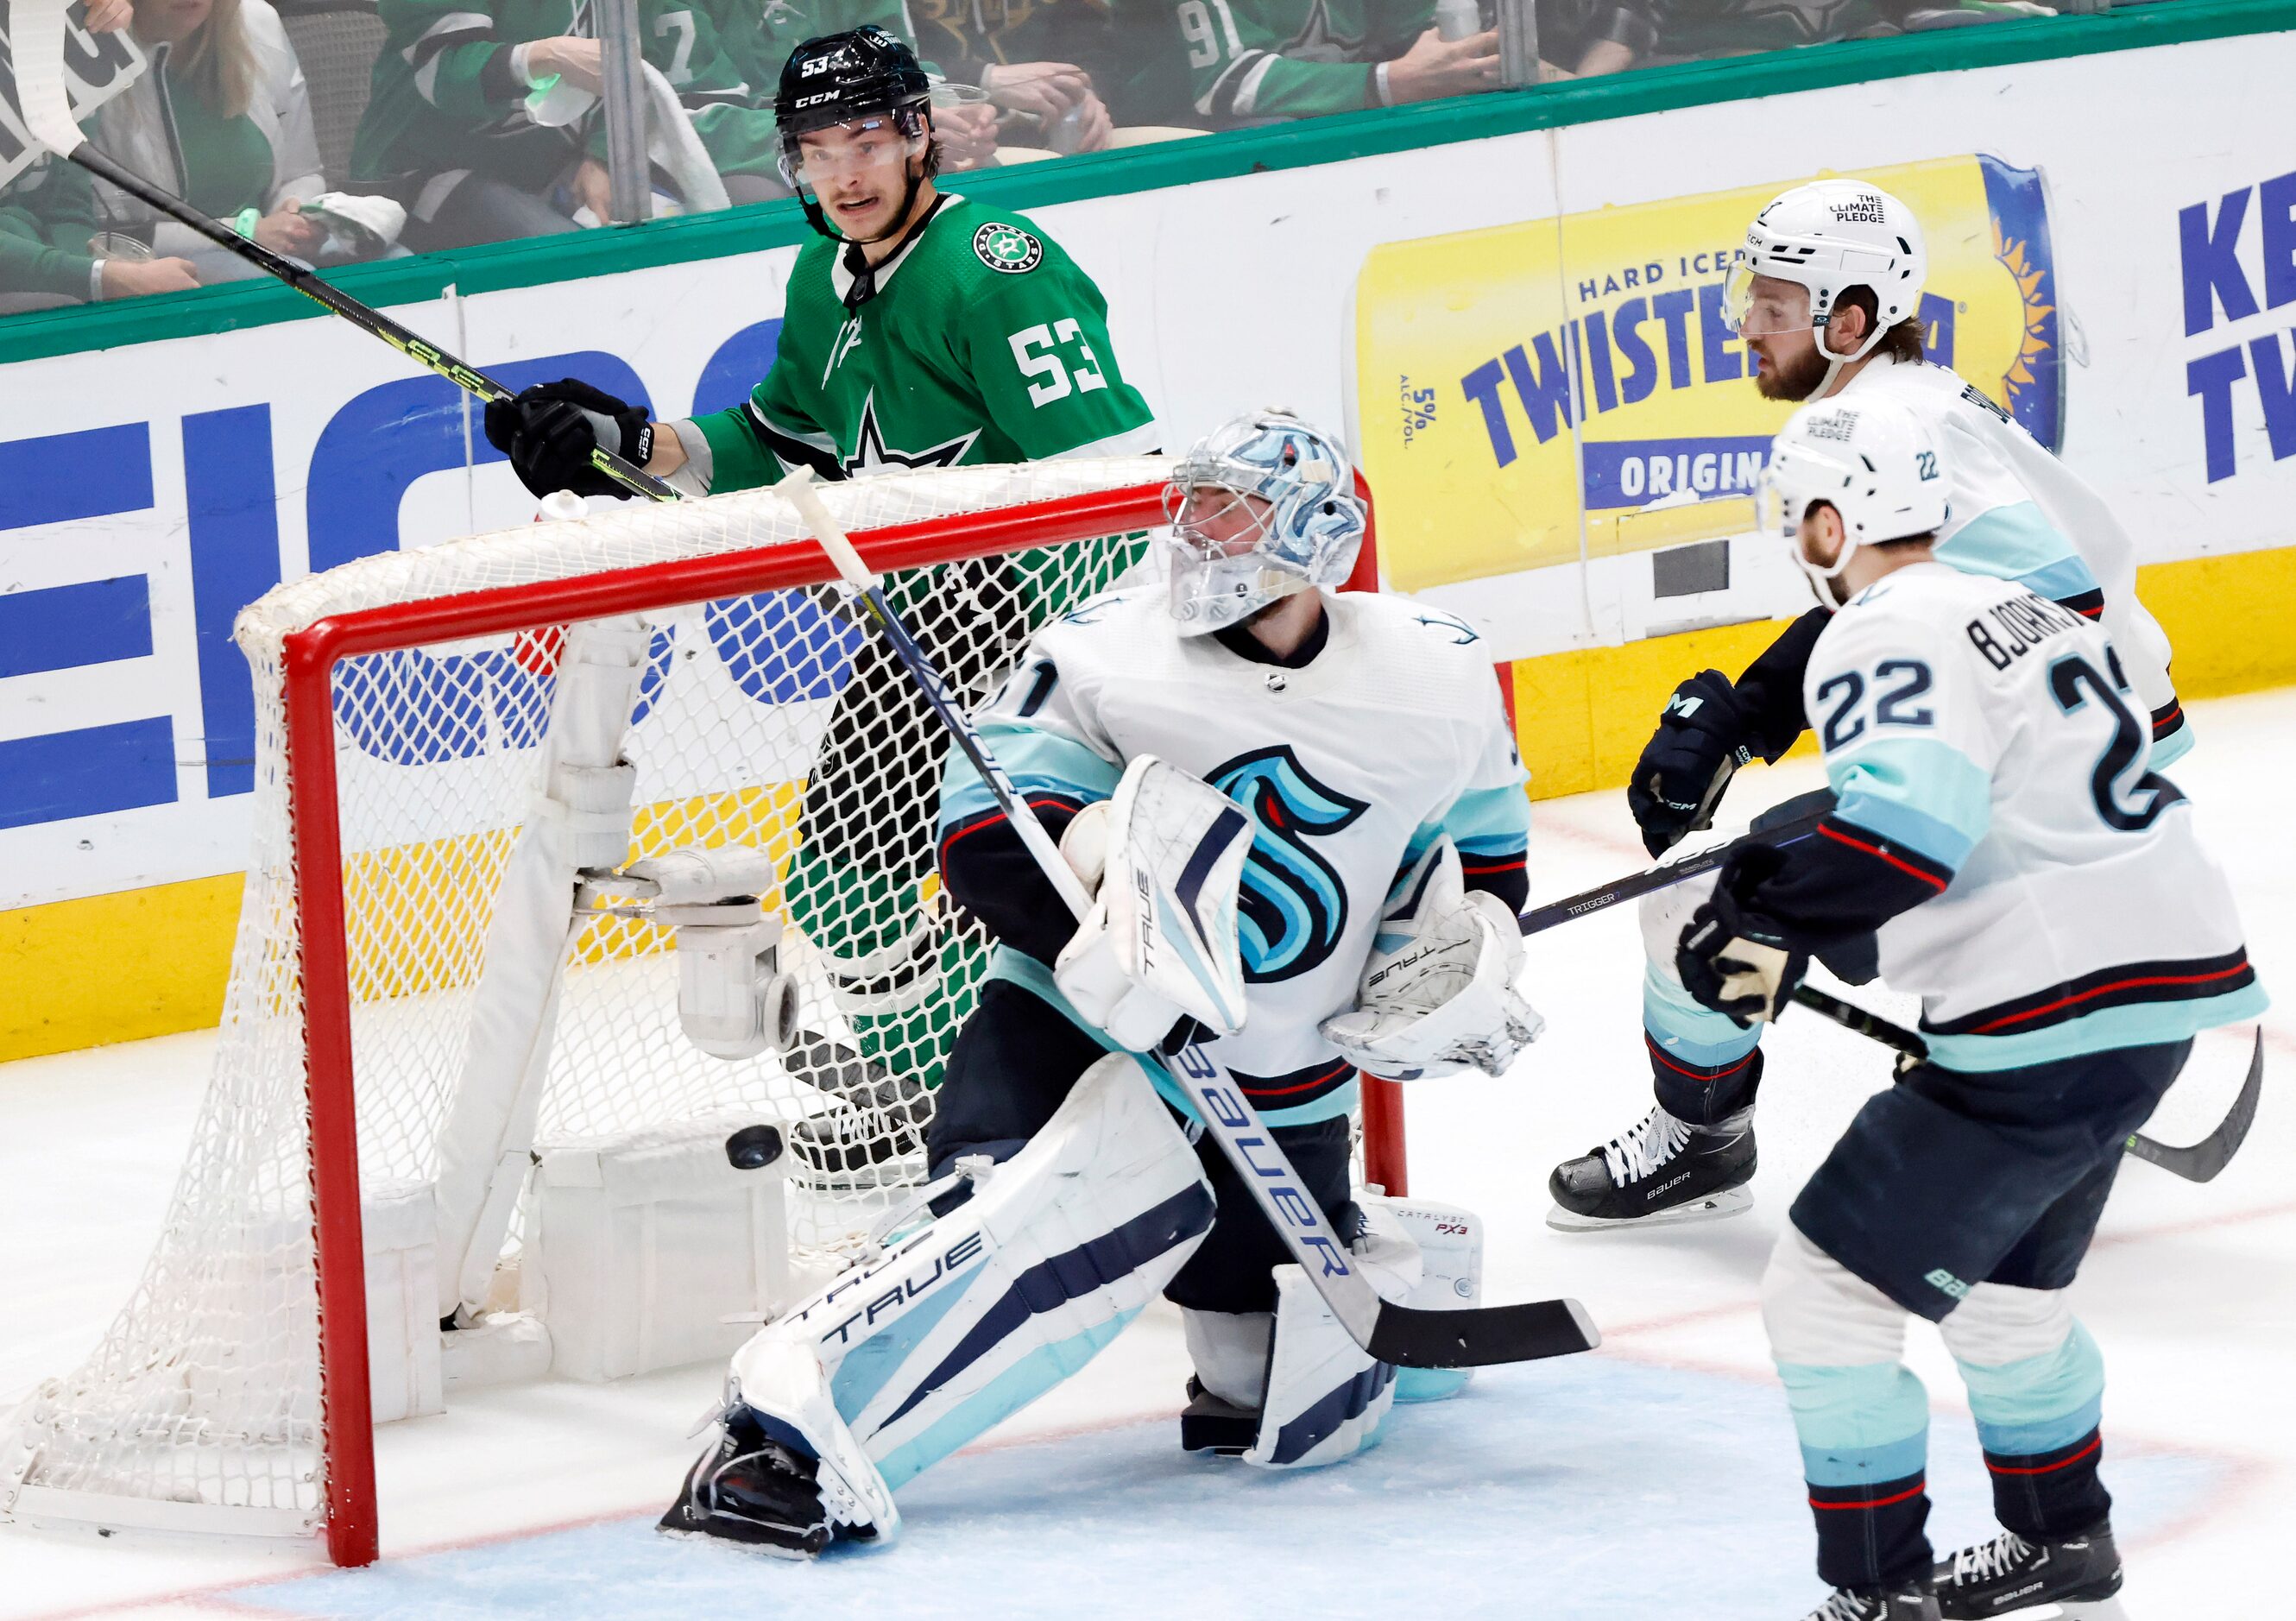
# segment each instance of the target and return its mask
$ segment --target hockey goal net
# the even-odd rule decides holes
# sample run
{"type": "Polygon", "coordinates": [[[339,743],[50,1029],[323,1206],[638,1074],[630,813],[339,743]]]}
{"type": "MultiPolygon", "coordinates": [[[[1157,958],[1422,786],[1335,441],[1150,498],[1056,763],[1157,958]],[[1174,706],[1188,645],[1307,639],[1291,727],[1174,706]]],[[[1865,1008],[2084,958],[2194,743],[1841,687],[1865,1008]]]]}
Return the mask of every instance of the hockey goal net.
{"type": "MultiPolygon", "coordinates": [[[[605,512],[369,558],[277,588],[242,613],[235,633],[252,666],[258,716],[254,841],[213,1074],[161,1239],[135,1294],[83,1367],[45,1385],[0,1429],[0,1508],[22,1517],[326,1537],[337,1563],[366,1563],[377,1551],[361,1192],[415,1189],[424,1209],[461,1206],[482,1269],[517,1254],[521,1159],[497,1175],[488,1156],[695,1122],[774,1121],[788,1138],[787,1242],[818,1273],[858,1250],[871,1225],[920,1178],[932,1086],[987,955],[982,930],[938,894],[931,840],[946,739],[832,588],[827,560],[783,497],[769,490],[605,512]],[[618,626],[636,669],[603,758],[626,762],[614,847],[633,861],[680,847],[748,847],[771,862],[762,910],[783,923],[778,960],[798,985],[795,1042],[736,1060],[705,1053],[682,1034],[670,930],[613,909],[562,920],[540,988],[541,1033],[512,1040],[510,1068],[531,1069],[512,1118],[457,1147],[458,1117],[501,1019],[488,983],[522,831],[537,815],[537,781],[579,750],[554,737],[569,644],[593,626],[618,626]]],[[[1160,515],[1164,463],[1156,457],[917,471],[827,487],[822,493],[957,692],[977,701],[1004,678],[1033,629],[1138,566],[1160,515]]],[[[1374,1128],[1370,1178],[1401,1186],[1399,1120],[1374,1128]]]]}

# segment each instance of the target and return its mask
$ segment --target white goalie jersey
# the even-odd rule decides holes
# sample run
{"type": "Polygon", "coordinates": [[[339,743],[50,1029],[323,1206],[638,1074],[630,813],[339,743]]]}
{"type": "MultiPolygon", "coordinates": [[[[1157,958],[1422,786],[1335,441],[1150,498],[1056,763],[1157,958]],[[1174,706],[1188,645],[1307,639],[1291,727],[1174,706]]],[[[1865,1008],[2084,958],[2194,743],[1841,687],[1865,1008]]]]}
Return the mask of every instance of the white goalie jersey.
{"type": "MultiPolygon", "coordinates": [[[[1327,642],[1300,668],[1251,661],[1210,636],[1179,636],[1160,592],[1149,587],[1098,596],[1039,633],[1004,690],[975,716],[985,741],[1031,805],[1077,806],[1110,797],[1131,757],[1151,753],[1210,782],[1242,806],[1255,824],[1239,907],[1249,1014],[1240,1032],[1205,1043],[1206,1052],[1237,1078],[1270,1125],[1300,1123],[1345,1113],[1355,1102],[1356,1074],[1316,1025],[1352,1007],[1386,898],[1401,873],[1442,834],[1452,837],[1469,882],[1521,872],[1529,823],[1525,780],[1483,640],[1465,623],[1394,597],[1327,594],[1327,642]]],[[[968,762],[951,754],[940,818],[942,849],[1001,814],[968,762]]],[[[1006,946],[991,971],[1057,1001],[1047,969],[1006,946]]]]}

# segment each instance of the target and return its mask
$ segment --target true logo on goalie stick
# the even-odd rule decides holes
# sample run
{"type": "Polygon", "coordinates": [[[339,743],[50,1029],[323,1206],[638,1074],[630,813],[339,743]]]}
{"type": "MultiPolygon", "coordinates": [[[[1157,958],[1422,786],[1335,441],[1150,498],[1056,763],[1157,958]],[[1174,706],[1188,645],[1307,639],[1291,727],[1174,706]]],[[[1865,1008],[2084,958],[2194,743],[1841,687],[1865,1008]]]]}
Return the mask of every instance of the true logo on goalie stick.
{"type": "Polygon", "coordinates": [[[989,268],[1001,274],[1018,274],[1032,270],[1043,260],[1043,242],[1029,232],[1008,223],[993,223],[980,227],[972,242],[977,257],[989,268]]]}

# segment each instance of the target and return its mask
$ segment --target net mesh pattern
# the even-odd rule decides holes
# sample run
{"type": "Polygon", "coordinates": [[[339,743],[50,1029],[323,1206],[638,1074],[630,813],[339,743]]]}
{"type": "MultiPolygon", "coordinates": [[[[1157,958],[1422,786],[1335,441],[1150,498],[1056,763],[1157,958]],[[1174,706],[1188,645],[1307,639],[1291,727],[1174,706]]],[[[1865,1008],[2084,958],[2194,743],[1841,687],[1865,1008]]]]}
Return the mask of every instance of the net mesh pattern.
{"type": "MultiPolygon", "coordinates": [[[[636,769],[632,858],[688,845],[750,845],[771,854],[778,886],[764,901],[786,924],[781,963],[800,980],[800,1037],[786,1052],[730,1063],[701,1053],[680,1034],[669,931],[628,916],[590,919],[570,945],[539,1119],[537,1148],[734,1113],[783,1121],[792,1146],[791,1231],[797,1248],[832,1260],[922,1177],[922,1136],[949,1036],[970,1006],[987,947],[980,929],[937,893],[931,842],[946,741],[903,675],[825,585],[644,610],[651,639],[624,754],[636,769]]],[[[45,1385],[0,1429],[0,1509],[15,1483],[116,1497],[284,1511],[316,1527],[324,1498],[301,980],[290,823],[283,648],[288,635],[336,614],[801,541],[807,531],[781,496],[759,491],[601,514],[367,558],[275,589],[241,615],[235,633],[253,667],[258,727],[253,846],[213,1073],[160,1240],[133,1297],[83,1367],[45,1385]]],[[[348,941],[363,1196],[430,1181],[466,1045],[495,892],[536,789],[562,633],[545,630],[395,649],[340,661],[332,680],[342,867],[348,941]]],[[[886,590],[958,693],[978,700],[1004,679],[1034,627],[1112,581],[1141,555],[1143,536],[1119,535],[890,576],[886,590]]],[[[898,474],[824,488],[824,498],[849,532],[991,511],[1160,481],[1160,459],[1128,458],[898,474]]]]}

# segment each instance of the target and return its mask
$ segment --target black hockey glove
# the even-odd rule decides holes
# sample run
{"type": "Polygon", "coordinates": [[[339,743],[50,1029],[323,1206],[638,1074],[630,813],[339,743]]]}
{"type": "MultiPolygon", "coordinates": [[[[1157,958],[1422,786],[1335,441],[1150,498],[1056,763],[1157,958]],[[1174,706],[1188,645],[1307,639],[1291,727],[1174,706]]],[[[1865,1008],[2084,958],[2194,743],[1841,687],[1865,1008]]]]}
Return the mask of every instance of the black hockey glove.
{"type": "Polygon", "coordinates": [[[1695,912],[1678,940],[1677,970],[1686,990],[1697,1002],[1747,1027],[1776,1019],[1808,971],[1808,954],[1790,945],[1779,925],[1747,905],[1745,898],[1785,864],[1786,854],[1770,846],[1753,845],[1726,865],[1711,897],[1695,912]]]}
{"type": "Polygon", "coordinates": [[[590,460],[594,449],[603,448],[642,468],[652,455],[653,427],[644,405],[631,405],[576,379],[529,387],[510,401],[488,405],[485,413],[485,432],[490,443],[506,454],[523,485],[538,498],[562,489],[579,495],[626,498],[632,493],[596,468],[590,460]]]}
{"type": "Polygon", "coordinates": [[[1752,758],[1751,714],[1731,682],[1718,670],[1708,669],[1681,683],[1669,700],[1656,731],[1637,761],[1628,789],[1628,803],[1652,856],[1660,856],[1689,832],[1710,825],[1714,807],[1734,770],[1752,758]]]}

